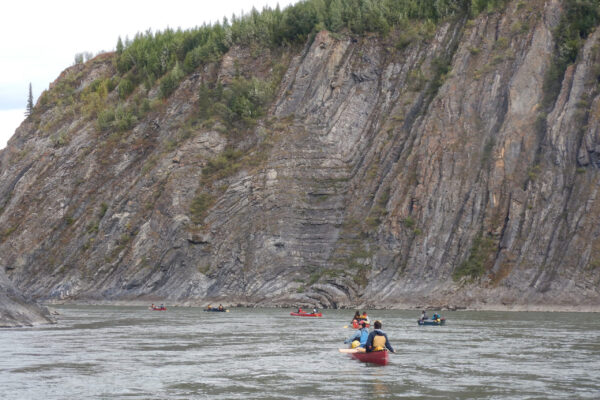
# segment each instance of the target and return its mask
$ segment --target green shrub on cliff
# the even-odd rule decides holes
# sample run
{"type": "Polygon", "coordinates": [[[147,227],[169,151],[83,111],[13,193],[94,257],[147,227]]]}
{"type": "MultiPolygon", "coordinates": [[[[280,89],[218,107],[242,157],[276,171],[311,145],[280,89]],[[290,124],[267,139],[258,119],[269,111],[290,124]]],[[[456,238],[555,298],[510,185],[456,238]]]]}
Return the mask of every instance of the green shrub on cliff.
{"type": "Polygon", "coordinates": [[[164,76],[160,83],[160,93],[162,98],[166,98],[170,96],[175,90],[179,84],[180,80],[183,78],[184,74],[182,70],[179,66],[179,64],[177,61],[172,70],[168,74],[164,76]]]}
{"type": "Polygon", "coordinates": [[[124,78],[120,80],[118,87],[119,98],[123,99],[127,98],[133,91],[135,89],[135,85],[134,84],[131,80],[127,78],[124,78]]]}
{"type": "Polygon", "coordinates": [[[508,0],[471,0],[471,10],[473,15],[476,15],[482,12],[494,12],[498,10],[502,7],[505,6],[508,0]]]}
{"type": "Polygon", "coordinates": [[[493,238],[485,235],[479,235],[474,239],[470,253],[468,257],[459,267],[455,269],[452,276],[455,281],[465,278],[472,280],[479,278],[485,274],[489,265],[493,261],[493,256],[496,250],[496,244],[493,238]]]}
{"type": "Polygon", "coordinates": [[[113,129],[120,132],[128,131],[130,129],[134,127],[138,120],[137,111],[134,107],[127,107],[123,105],[119,105],[115,108],[107,108],[101,111],[98,115],[96,123],[97,127],[100,131],[107,131],[113,129]]]}
{"type": "Polygon", "coordinates": [[[201,224],[203,221],[209,208],[214,204],[215,199],[213,195],[206,193],[199,193],[192,201],[190,208],[191,216],[192,221],[197,224],[201,224]]]}
{"type": "Polygon", "coordinates": [[[98,115],[96,123],[99,130],[101,131],[105,131],[111,128],[112,124],[115,119],[115,114],[114,109],[110,108],[101,111],[98,115]]]}
{"type": "Polygon", "coordinates": [[[214,179],[220,179],[229,176],[238,171],[241,167],[239,160],[243,155],[243,152],[229,148],[225,150],[219,155],[207,161],[206,165],[202,171],[205,182],[214,179]]]}
{"type": "Polygon", "coordinates": [[[271,101],[274,94],[274,90],[279,81],[279,77],[275,73],[272,81],[263,81],[255,78],[247,79],[240,77],[236,78],[225,87],[221,83],[211,86],[202,84],[198,97],[198,119],[202,121],[217,120],[225,125],[229,131],[241,131],[249,126],[253,126],[257,119],[264,115],[266,107],[271,101]]]}

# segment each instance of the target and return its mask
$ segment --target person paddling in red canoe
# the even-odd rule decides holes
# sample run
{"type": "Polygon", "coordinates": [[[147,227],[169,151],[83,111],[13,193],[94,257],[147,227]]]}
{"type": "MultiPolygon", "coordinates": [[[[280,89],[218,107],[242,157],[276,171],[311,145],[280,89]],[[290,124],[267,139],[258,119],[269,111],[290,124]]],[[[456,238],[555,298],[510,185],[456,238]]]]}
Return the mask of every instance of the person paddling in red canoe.
{"type": "Polygon", "coordinates": [[[367,327],[365,321],[361,321],[358,323],[359,327],[354,335],[344,341],[345,344],[351,344],[351,348],[355,348],[364,352],[367,341],[369,335],[369,331],[367,327]]]}
{"type": "Polygon", "coordinates": [[[366,346],[366,351],[369,352],[377,351],[381,351],[387,348],[390,352],[395,353],[395,352],[388,338],[386,333],[382,329],[382,322],[378,320],[374,322],[374,329],[369,335],[367,339],[366,346]]]}

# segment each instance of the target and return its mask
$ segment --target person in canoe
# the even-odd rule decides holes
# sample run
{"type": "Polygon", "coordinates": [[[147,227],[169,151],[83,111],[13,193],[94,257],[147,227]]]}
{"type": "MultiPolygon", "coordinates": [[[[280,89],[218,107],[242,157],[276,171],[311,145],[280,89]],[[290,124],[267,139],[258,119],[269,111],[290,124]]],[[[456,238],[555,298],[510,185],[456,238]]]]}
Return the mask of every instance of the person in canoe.
{"type": "Polygon", "coordinates": [[[219,311],[223,311],[224,309],[222,305],[223,304],[219,304],[218,309],[219,311]]]}
{"type": "Polygon", "coordinates": [[[441,317],[437,312],[433,314],[432,319],[433,321],[440,322],[441,318],[441,317]]]}
{"type": "Polygon", "coordinates": [[[358,309],[355,313],[351,322],[352,326],[356,329],[359,329],[359,325],[358,323],[360,320],[361,315],[359,310],[358,309]]]}
{"type": "Polygon", "coordinates": [[[365,321],[368,324],[370,324],[370,320],[368,316],[366,311],[364,311],[360,317],[360,319],[365,321]]]}
{"type": "Polygon", "coordinates": [[[423,309],[420,320],[423,321],[428,319],[427,314],[426,316],[426,311],[424,310],[423,309]]]}
{"type": "Polygon", "coordinates": [[[378,320],[374,322],[374,329],[369,335],[367,339],[366,346],[366,352],[379,351],[384,350],[386,347],[390,352],[395,353],[395,352],[388,338],[386,333],[382,329],[382,322],[378,320]]]}
{"type": "Polygon", "coordinates": [[[209,311],[212,310],[212,308],[210,304],[206,306],[208,307],[205,309],[209,311]]]}
{"type": "Polygon", "coordinates": [[[301,314],[299,313],[304,313],[304,312],[301,307],[298,307],[297,313],[298,313],[301,314]]]}
{"type": "Polygon", "coordinates": [[[344,341],[345,344],[351,344],[351,348],[358,348],[365,349],[366,345],[369,334],[368,328],[366,326],[366,321],[359,321],[359,327],[352,337],[349,338],[344,341]]]}

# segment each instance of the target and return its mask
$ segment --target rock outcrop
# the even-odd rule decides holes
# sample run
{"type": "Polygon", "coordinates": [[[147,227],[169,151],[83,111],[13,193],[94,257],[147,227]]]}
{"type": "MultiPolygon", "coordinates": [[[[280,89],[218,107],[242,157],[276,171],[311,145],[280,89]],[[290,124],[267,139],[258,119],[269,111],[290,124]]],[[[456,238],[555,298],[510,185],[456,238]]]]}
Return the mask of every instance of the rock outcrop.
{"type": "MultiPolygon", "coordinates": [[[[53,102],[41,102],[0,154],[0,261],[16,286],[30,296],[47,301],[164,301],[188,303],[216,300],[237,304],[262,305],[312,304],[329,307],[457,307],[499,309],[600,309],[600,201],[597,197],[600,180],[600,98],[598,88],[600,32],[593,32],[586,40],[576,63],[568,68],[557,97],[549,111],[543,108],[545,75],[553,58],[553,31],[562,13],[559,1],[510,2],[504,12],[443,22],[430,38],[399,47],[395,33],[387,37],[319,34],[302,49],[256,55],[234,46],[220,63],[211,64],[184,78],[176,91],[165,101],[158,100],[158,88],[138,88],[125,102],[131,106],[147,95],[154,106],[127,130],[99,130],[97,121],[72,104],[98,79],[116,75],[110,54],[67,69],[51,89],[53,102]],[[202,105],[198,95],[208,81],[230,85],[237,75],[265,80],[273,77],[276,64],[286,70],[267,113],[248,132],[233,134],[220,124],[193,124],[202,105]]],[[[115,90],[107,95],[106,103],[119,101],[115,90]]]]}
{"type": "Polygon", "coordinates": [[[7,278],[3,271],[0,271],[0,328],[26,326],[54,323],[47,308],[38,306],[35,302],[31,301],[18,292],[7,278]]]}

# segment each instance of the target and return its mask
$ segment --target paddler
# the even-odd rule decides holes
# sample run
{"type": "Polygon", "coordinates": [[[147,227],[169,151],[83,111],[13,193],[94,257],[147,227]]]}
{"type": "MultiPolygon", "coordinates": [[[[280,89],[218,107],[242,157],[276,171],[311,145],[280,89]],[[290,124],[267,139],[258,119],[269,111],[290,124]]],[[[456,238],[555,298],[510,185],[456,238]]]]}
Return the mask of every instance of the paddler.
{"type": "Polygon", "coordinates": [[[369,336],[369,332],[366,326],[366,321],[359,321],[358,324],[359,327],[352,337],[349,338],[344,341],[345,344],[352,344],[352,348],[361,347],[359,348],[364,349],[366,345],[369,336]]]}
{"type": "Polygon", "coordinates": [[[367,339],[366,346],[366,352],[379,351],[383,350],[386,348],[393,353],[395,352],[389,341],[386,333],[382,329],[382,325],[381,321],[377,320],[374,323],[374,329],[369,335],[367,339]]]}
{"type": "Polygon", "coordinates": [[[358,329],[359,327],[358,322],[360,321],[361,317],[360,311],[358,310],[356,310],[356,311],[353,318],[351,323],[352,323],[353,328],[358,329]]]}
{"type": "Polygon", "coordinates": [[[367,324],[370,324],[370,320],[368,316],[366,311],[364,311],[362,315],[361,314],[360,319],[364,320],[367,324]]]}

